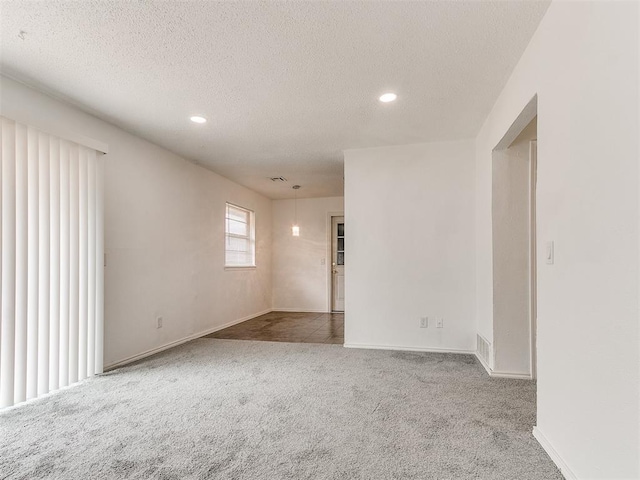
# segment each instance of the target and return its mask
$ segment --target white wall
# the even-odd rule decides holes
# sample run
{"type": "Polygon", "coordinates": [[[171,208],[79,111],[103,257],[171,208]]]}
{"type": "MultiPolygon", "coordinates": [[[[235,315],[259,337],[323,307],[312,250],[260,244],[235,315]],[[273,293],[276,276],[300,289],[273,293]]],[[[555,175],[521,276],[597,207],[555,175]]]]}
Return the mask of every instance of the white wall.
{"type": "Polygon", "coordinates": [[[491,152],[530,99],[538,95],[538,182],[537,186],[538,270],[538,414],[536,435],[561,464],[580,479],[635,479],[640,477],[638,283],[639,263],[638,206],[639,110],[638,35],[639,5],[635,2],[553,2],[476,139],[477,162],[476,205],[477,243],[477,315],[481,334],[492,339],[491,152]],[[555,265],[543,264],[541,250],[547,240],[555,241],[555,265]]]}
{"type": "Polygon", "coordinates": [[[493,256],[493,339],[494,357],[493,373],[522,375],[526,376],[531,374],[530,301],[530,270],[529,266],[530,246],[530,141],[536,138],[536,123],[534,119],[507,149],[493,151],[492,222],[493,256]]]}
{"type": "Polygon", "coordinates": [[[353,150],[345,151],[345,203],[347,232],[346,245],[348,253],[346,264],[345,344],[349,346],[366,346],[475,351],[474,288],[474,154],[472,141],[460,141],[353,150]],[[444,317],[444,328],[436,329],[433,317],[427,330],[419,328],[420,316],[444,317]]]}
{"type": "Polygon", "coordinates": [[[270,200],[150,143],[87,114],[74,107],[2,76],[1,102],[2,115],[41,125],[52,125],[102,141],[109,145],[109,152],[105,159],[105,250],[107,254],[105,273],[105,365],[113,364],[150,350],[271,309],[271,204],[270,200]],[[224,270],[224,218],[226,200],[256,211],[257,268],[253,270],[224,270]],[[164,316],[164,326],[160,330],[155,328],[156,316],[164,316]]]}
{"type": "Polygon", "coordinates": [[[344,197],[339,197],[298,199],[297,208],[298,223],[300,227],[300,237],[293,237],[291,232],[294,216],[294,200],[273,200],[272,205],[272,227],[273,243],[272,247],[273,289],[272,305],[274,310],[291,311],[318,311],[325,312],[330,310],[329,299],[330,292],[329,279],[329,270],[331,261],[330,250],[330,225],[327,220],[331,213],[344,213],[344,197]],[[324,259],[325,263],[320,262],[324,259]]]}

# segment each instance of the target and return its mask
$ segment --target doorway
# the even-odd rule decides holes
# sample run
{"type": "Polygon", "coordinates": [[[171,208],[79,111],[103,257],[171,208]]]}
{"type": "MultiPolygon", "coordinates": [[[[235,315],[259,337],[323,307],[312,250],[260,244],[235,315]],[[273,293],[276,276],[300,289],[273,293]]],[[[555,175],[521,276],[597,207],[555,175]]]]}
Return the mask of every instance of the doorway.
{"type": "Polygon", "coordinates": [[[493,350],[493,373],[499,375],[526,378],[536,378],[536,211],[537,133],[537,115],[515,135],[509,143],[494,150],[492,160],[492,220],[493,256],[493,315],[494,327],[493,350]]]}
{"type": "Polygon", "coordinates": [[[344,270],[345,262],[345,229],[344,216],[332,216],[331,219],[331,280],[331,308],[332,312],[344,312],[345,304],[344,270]]]}

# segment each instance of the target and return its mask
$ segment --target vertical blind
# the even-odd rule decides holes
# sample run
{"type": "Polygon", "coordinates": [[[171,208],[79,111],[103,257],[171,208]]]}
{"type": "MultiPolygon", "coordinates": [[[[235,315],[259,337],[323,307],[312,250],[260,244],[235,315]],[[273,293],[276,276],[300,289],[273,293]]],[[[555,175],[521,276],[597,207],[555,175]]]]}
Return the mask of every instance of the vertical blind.
{"type": "Polygon", "coordinates": [[[71,384],[103,371],[103,193],[102,155],[95,150],[42,132],[0,116],[1,123],[0,236],[1,242],[0,275],[0,407],[10,406],[71,384]]]}

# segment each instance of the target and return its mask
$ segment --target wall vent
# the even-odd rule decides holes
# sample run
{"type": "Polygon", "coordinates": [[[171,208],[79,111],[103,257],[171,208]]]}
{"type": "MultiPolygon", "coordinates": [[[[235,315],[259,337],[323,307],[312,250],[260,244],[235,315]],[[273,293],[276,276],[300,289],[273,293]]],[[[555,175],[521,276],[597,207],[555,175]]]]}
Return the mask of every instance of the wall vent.
{"type": "Polygon", "coordinates": [[[489,368],[493,368],[492,357],[492,350],[491,345],[485,338],[478,334],[477,335],[477,352],[478,356],[482,359],[489,368]]]}

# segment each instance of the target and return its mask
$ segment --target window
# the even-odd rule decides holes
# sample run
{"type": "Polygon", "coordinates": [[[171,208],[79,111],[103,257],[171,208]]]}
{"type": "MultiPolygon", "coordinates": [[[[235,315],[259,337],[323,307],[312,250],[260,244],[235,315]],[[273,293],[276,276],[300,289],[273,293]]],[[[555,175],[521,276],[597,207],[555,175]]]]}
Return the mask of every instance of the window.
{"type": "Polygon", "coordinates": [[[225,267],[255,267],[255,215],[253,211],[228,203],[227,202],[226,207],[225,238],[225,267]]]}

